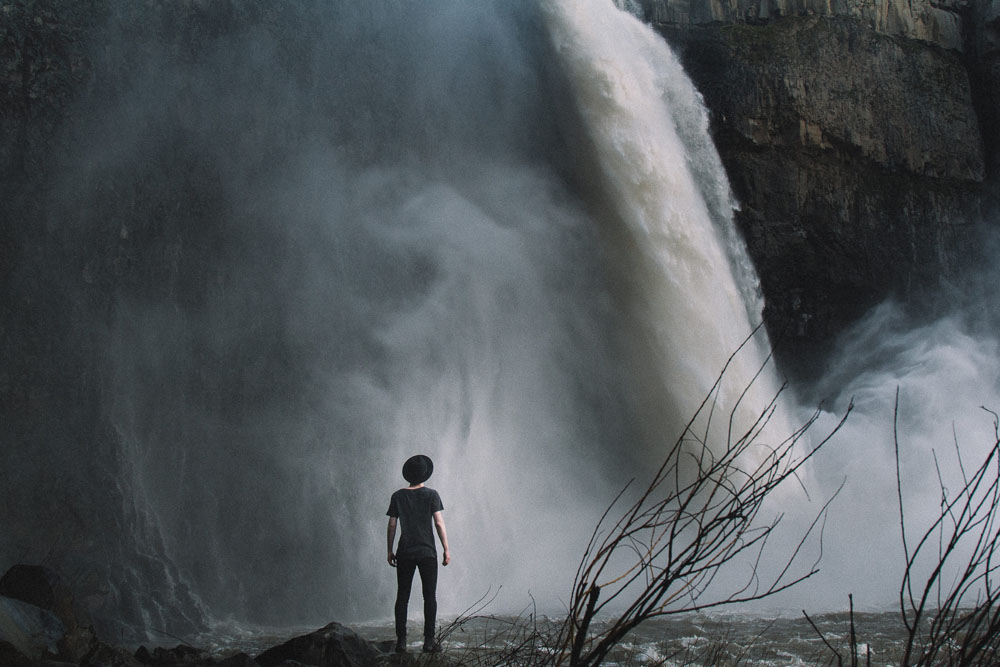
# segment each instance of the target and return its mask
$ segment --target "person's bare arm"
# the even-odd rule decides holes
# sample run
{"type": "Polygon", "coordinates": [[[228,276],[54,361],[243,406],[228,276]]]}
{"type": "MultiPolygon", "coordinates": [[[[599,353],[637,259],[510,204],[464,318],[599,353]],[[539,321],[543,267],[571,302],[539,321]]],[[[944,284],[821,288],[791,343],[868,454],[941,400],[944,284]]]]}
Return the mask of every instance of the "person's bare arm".
{"type": "Polygon", "coordinates": [[[387,561],[390,566],[395,567],[396,565],[396,557],[393,551],[394,541],[397,523],[397,517],[390,517],[388,521],[387,532],[387,561]]]}
{"type": "Polygon", "coordinates": [[[448,545],[445,523],[441,511],[435,511],[433,515],[434,524],[443,549],[443,556],[442,565],[447,566],[450,561],[450,553],[448,545]]]}

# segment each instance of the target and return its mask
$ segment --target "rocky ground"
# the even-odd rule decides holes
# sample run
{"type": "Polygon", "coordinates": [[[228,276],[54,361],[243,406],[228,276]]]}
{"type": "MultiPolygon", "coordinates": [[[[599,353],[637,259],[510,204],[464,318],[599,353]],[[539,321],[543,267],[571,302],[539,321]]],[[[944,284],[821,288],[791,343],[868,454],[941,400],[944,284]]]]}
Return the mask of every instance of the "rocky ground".
{"type": "Polygon", "coordinates": [[[97,635],[85,612],[76,604],[71,590],[55,572],[38,565],[14,565],[0,580],[0,665],[7,667],[190,667],[359,667],[371,665],[455,665],[461,662],[448,653],[424,654],[417,652],[394,653],[392,641],[375,642],[364,639],[353,630],[335,622],[313,632],[294,637],[252,656],[242,652],[223,655],[183,644],[170,648],[140,646],[135,652],[110,643],[97,635]]]}

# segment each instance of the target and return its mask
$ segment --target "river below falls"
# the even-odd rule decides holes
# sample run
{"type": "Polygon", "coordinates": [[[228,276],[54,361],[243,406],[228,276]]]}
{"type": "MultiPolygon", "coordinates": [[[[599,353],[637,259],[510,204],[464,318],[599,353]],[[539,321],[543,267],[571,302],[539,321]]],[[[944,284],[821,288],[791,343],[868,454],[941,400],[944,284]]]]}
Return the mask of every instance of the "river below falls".
{"type": "MultiPolygon", "coordinates": [[[[803,615],[789,613],[779,617],[729,613],[691,614],[646,622],[627,636],[603,664],[607,665],[718,666],[732,665],[777,667],[837,664],[837,657],[803,615]]],[[[538,639],[556,630],[558,622],[553,619],[526,616],[480,616],[458,622],[446,619],[439,630],[446,652],[470,665],[517,664],[516,656],[525,657],[525,646],[534,645],[541,654],[550,649],[538,639]]],[[[859,664],[884,665],[896,665],[906,636],[898,612],[854,612],[854,623],[859,664]]],[[[294,636],[307,633],[316,628],[267,630],[243,628],[202,640],[202,645],[220,657],[239,652],[255,655],[294,636]]],[[[851,625],[848,612],[810,615],[811,620],[847,665],[851,660],[850,635],[851,625]]],[[[350,625],[363,638],[388,648],[395,637],[391,621],[350,625]]],[[[420,651],[420,619],[412,618],[409,629],[411,652],[420,651]]]]}

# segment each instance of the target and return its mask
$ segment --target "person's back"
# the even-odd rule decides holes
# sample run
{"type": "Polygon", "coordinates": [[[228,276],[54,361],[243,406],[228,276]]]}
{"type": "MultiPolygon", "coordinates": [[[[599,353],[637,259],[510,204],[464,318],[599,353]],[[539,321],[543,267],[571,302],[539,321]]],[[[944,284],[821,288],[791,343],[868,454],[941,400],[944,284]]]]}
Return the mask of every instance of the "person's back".
{"type": "Polygon", "coordinates": [[[438,492],[423,485],[433,471],[433,464],[429,457],[418,455],[407,460],[403,467],[403,476],[411,485],[392,493],[387,514],[389,518],[387,532],[388,564],[397,568],[398,591],[394,610],[397,640],[396,651],[406,651],[406,619],[409,596],[415,569],[420,572],[424,604],[424,652],[440,651],[440,646],[434,638],[436,611],[437,555],[433,533],[436,528],[444,553],[442,563],[445,567],[451,562],[442,512],[443,506],[438,492]],[[401,523],[401,533],[398,549],[392,552],[397,523],[401,523]]]}
{"type": "Polygon", "coordinates": [[[433,513],[444,509],[438,491],[425,486],[414,488],[405,488],[397,491],[391,496],[389,517],[395,515],[399,520],[401,531],[396,557],[413,559],[437,557],[433,531],[433,513]]]}

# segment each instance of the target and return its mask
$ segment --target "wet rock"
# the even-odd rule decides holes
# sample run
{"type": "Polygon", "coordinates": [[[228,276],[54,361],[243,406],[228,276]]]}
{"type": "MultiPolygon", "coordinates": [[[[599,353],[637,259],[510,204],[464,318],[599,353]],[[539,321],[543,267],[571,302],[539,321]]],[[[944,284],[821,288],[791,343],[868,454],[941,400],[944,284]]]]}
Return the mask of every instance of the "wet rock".
{"type": "Polygon", "coordinates": [[[396,641],[393,639],[388,639],[376,643],[376,647],[383,653],[393,653],[395,649],[396,641]]]}
{"type": "Polygon", "coordinates": [[[6,667],[33,667],[36,663],[23,654],[17,647],[7,641],[0,639],[0,663],[6,667]]]}
{"type": "Polygon", "coordinates": [[[29,604],[51,613],[61,621],[64,630],[56,643],[56,654],[60,659],[75,663],[81,660],[94,649],[97,639],[86,614],[77,607],[72,591],[55,571],[40,565],[17,564],[11,567],[0,579],[0,595],[29,604]]]}
{"type": "Polygon", "coordinates": [[[38,661],[44,658],[55,658],[59,653],[58,644],[65,633],[65,627],[61,620],[54,614],[37,606],[13,598],[0,596],[0,645],[7,647],[0,650],[0,654],[4,659],[0,664],[17,664],[20,656],[29,661],[38,661]]]}
{"type": "Polygon", "coordinates": [[[0,595],[22,601],[52,612],[68,627],[77,625],[72,592],[57,573],[41,565],[17,564],[8,569],[0,579],[0,595]]]}
{"type": "Polygon", "coordinates": [[[215,661],[208,652],[188,645],[179,645],[171,649],[157,647],[150,651],[142,645],[136,652],[134,657],[143,664],[155,667],[184,667],[200,665],[216,665],[215,661]]]}
{"type": "Polygon", "coordinates": [[[984,179],[984,155],[968,72],[958,55],[912,42],[889,38],[857,23],[841,19],[796,18],[762,26],[729,26],[694,32],[668,33],[681,43],[706,102],[733,134],[724,140],[745,142],[746,148],[795,149],[814,158],[834,157],[868,163],[887,170],[940,179],[979,182],[984,179]],[[698,75],[710,66],[720,80],[707,80],[698,75]]]}
{"type": "Polygon", "coordinates": [[[373,643],[363,639],[349,628],[334,622],[315,632],[294,638],[257,656],[256,660],[260,667],[277,667],[290,662],[293,666],[297,663],[319,667],[362,667],[375,664],[380,652],[373,643]]]}
{"type": "MultiPolygon", "coordinates": [[[[460,667],[469,664],[461,659],[454,658],[445,653],[427,654],[423,653],[418,650],[405,653],[388,652],[380,655],[376,664],[380,667],[460,667]]],[[[487,662],[479,662],[475,664],[490,664],[487,662]]]]}
{"type": "Polygon", "coordinates": [[[74,663],[79,661],[94,650],[98,643],[98,639],[95,634],[92,627],[78,627],[68,631],[60,640],[58,644],[60,658],[74,663]]]}
{"type": "Polygon", "coordinates": [[[102,642],[97,644],[93,650],[79,663],[80,667],[144,667],[143,663],[139,662],[133,655],[123,648],[111,646],[102,642]]]}
{"type": "Polygon", "coordinates": [[[221,660],[216,663],[215,667],[258,667],[259,663],[250,656],[244,653],[239,653],[221,660]]]}

